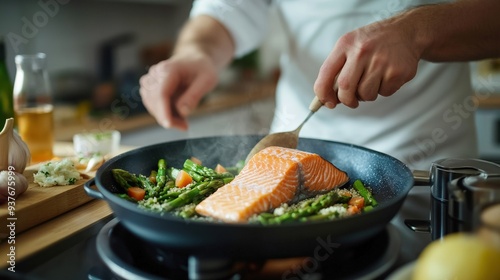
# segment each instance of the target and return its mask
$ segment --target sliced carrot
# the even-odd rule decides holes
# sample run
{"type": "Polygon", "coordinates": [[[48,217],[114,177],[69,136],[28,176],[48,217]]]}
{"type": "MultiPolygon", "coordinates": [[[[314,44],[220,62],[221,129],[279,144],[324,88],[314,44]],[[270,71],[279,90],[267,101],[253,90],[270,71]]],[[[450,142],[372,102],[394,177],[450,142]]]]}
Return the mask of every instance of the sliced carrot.
{"type": "Polygon", "coordinates": [[[193,180],[191,176],[185,171],[184,170],[180,170],[180,171],[176,177],[175,184],[176,187],[183,188],[190,184],[193,180]]]}
{"type": "Polygon", "coordinates": [[[145,196],[145,190],[139,187],[129,187],[127,190],[127,194],[132,198],[133,198],[138,201],[143,200],[145,196]]]}
{"type": "Polygon", "coordinates": [[[361,212],[361,209],[354,205],[349,205],[347,211],[348,213],[352,215],[353,214],[357,214],[361,212]]]}
{"type": "Polygon", "coordinates": [[[219,174],[226,173],[227,171],[222,165],[218,164],[217,165],[214,170],[215,170],[215,172],[219,174]]]}
{"type": "Polygon", "coordinates": [[[360,209],[362,209],[364,207],[365,203],[365,201],[363,197],[353,197],[349,200],[348,204],[351,205],[358,207],[360,209]]]}
{"type": "Polygon", "coordinates": [[[202,161],[199,159],[195,157],[191,157],[190,160],[199,165],[202,165],[202,161]]]}

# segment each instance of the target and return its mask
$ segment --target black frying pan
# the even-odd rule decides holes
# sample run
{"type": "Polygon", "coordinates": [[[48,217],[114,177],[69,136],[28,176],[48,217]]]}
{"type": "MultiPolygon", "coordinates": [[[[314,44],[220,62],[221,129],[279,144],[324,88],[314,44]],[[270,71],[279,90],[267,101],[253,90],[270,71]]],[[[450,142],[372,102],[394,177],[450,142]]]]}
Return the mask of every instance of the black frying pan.
{"type": "Polygon", "coordinates": [[[120,198],[115,195],[119,190],[111,174],[112,169],[121,168],[137,174],[149,174],[152,169],[156,169],[158,159],[165,158],[170,166],[181,167],[186,159],[195,156],[203,161],[204,165],[214,167],[218,162],[228,167],[243,159],[261,136],[221,136],[184,140],[164,143],[138,148],[115,157],[106,162],[97,172],[95,178],[84,185],[87,195],[106,200],[116,216],[127,229],[137,236],[158,246],[172,250],[200,256],[216,256],[248,258],[279,258],[314,254],[316,249],[331,250],[339,246],[346,246],[362,243],[382,231],[399,210],[408,192],[413,185],[412,173],[407,166],[393,157],[358,146],[329,141],[300,138],[298,149],[317,153],[341,169],[347,172],[351,180],[360,179],[373,189],[374,195],[380,204],[373,211],[338,220],[265,226],[250,224],[230,224],[183,220],[167,213],[162,215],[138,208],[136,204],[120,198]],[[95,183],[98,191],[91,188],[95,183]]]}

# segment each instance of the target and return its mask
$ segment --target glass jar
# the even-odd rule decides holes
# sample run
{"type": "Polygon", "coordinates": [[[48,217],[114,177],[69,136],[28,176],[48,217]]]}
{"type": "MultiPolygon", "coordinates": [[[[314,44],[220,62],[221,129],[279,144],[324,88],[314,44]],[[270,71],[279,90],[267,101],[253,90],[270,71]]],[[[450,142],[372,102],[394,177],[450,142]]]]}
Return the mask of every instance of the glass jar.
{"type": "Polygon", "coordinates": [[[29,148],[32,156],[31,162],[36,163],[53,159],[54,131],[53,110],[51,90],[46,69],[46,55],[43,53],[29,55],[18,55],[15,57],[16,69],[16,75],[13,88],[15,118],[19,135],[25,141],[29,148]]]}

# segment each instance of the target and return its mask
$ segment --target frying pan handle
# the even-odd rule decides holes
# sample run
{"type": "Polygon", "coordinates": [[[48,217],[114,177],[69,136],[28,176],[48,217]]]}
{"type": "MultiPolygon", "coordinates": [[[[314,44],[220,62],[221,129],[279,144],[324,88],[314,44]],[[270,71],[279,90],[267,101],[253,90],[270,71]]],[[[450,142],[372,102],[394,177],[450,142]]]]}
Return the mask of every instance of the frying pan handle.
{"type": "MultiPolygon", "coordinates": [[[[410,229],[415,232],[426,233],[431,233],[431,226],[430,221],[426,220],[405,219],[404,222],[406,226],[410,229]]],[[[414,186],[425,186],[430,187],[431,185],[430,171],[422,170],[414,170],[412,171],[414,182],[414,186]]]]}
{"type": "Polygon", "coordinates": [[[415,232],[422,233],[431,233],[431,224],[429,220],[423,220],[409,219],[405,219],[404,222],[406,226],[410,229],[415,232]]]}
{"type": "Polygon", "coordinates": [[[414,170],[413,169],[412,174],[413,172],[414,186],[429,186],[431,185],[430,176],[430,171],[422,170],[414,170]]]}
{"type": "Polygon", "coordinates": [[[104,199],[104,197],[102,193],[98,191],[91,188],[91,186],[94,186],[95,184],[95,178],[93,178],[84,183],[84,188],[85,192],[91,197],[98,199],[104,199]]]}

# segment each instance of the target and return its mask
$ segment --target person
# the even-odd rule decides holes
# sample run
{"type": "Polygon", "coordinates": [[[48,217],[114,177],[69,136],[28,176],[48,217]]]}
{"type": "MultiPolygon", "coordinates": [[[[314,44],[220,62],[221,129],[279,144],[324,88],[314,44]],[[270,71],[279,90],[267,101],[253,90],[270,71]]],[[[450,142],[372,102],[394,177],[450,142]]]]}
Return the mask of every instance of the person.
{"type": "Polygon", "coordinates": [[[415,169],[428,169],[434,160],[451,157],[477,157],[473,99],[468,61],[500,55],[500,37],[496,33],[500,26],[495,14],[500,10],[500,0],[464,0],[450,3],[433,1],[371,1],[315,0],[311,1],[267,0],[240,1],[234,0],[194,1],[189,18],[180,33],[171,57],[151,67],[140,81],[140,92],[144,105],[162,127],[187,130],[187,118],[205,94],[216,87],[220,71],[229,65],[232,60],[255,49],[263,42],[268,26],[269,10],[275,9],[287,38],[287,46],[280,59],[281,73],[276,92],[276,107],[270,132],[292,130],[307,116],[309,104],[315,94],[328,109],[320,109],[301,130],[301,137],[318,138],[355,144],[394,156],[415,169]]]}

